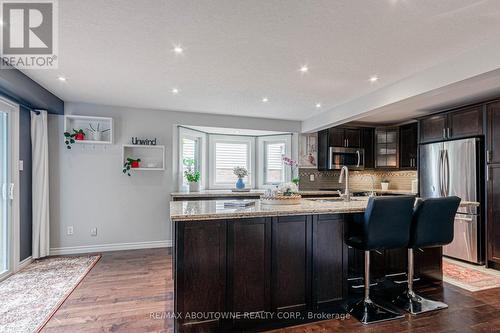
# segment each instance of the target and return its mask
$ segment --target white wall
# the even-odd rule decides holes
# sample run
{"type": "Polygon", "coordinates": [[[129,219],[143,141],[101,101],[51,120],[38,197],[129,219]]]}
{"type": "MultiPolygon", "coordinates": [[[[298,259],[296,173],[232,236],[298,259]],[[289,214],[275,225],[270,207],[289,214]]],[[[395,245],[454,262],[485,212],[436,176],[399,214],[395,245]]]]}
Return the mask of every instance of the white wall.
{"type": "Polygon", "coordinates": [[[300,132],[300,122],[254,118],[127,108],[77,103],[65,103],[65,114],[114,117],[114,144],[106,146],[74,145],[72,150],[66,149],[63,138],[63,116],[49,116],[49,129],[51,248],[53,254],[112,250],[170,245],[171,225],[169,221],[169,194],[177,189],[177,159],[172,157],[177,154],[177,125],[207,126],[294,132],[300,132]],[[121,173],[121,144],[130,143],[131,136],[146,137],[158,137],[158,144],[166,145],[166,171],[137,172],[129,178],[121,173]],[[66,235],[67,226],[74,226],[74,234],[70,236],[66,235]],[[90,236],[90,230],[97,226],[97,237],[90,236]]]}

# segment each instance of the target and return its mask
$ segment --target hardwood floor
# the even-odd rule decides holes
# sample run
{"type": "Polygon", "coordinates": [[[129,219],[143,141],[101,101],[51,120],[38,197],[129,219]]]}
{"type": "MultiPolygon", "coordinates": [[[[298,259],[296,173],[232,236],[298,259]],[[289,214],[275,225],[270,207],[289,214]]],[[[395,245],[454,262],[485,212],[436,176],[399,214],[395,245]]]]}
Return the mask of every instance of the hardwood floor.
{"type": "MultiPolygon", "coordinates": [[[[173,282],[171,273],[171,257],[165,248],[104,253],[102,258],[73,293],[60,308],[42,331],[46,333],[63,332],[173,332],[173,319],[161,318],[165,313],[173,312],[173,282]]],[[[449,305],[449,309],[413,317],[407,315],[406,319],[366,326],[359,323],[356,319],[324,321],[275,331],[291,333],[306,332],[310,333],[323,332],[381,332],[385,333],[402,332],[500,332],[500,288],[471,293],[445,283],[443,290],[435,288],[418,291],[423,295],[443,300],[449,305]]]]}
{"type": "Polygon", "coordinates": [[[165,249],[156,249],[110,252],[104,253],[101,259],[50,320],[42,331],[44,333],[63,333],[76,332],[80,333],[111,332],[173,332],[173,320],[153,319],[151,315],[173,312],[173,285],[171,265],[171,257],[165,249]]]}

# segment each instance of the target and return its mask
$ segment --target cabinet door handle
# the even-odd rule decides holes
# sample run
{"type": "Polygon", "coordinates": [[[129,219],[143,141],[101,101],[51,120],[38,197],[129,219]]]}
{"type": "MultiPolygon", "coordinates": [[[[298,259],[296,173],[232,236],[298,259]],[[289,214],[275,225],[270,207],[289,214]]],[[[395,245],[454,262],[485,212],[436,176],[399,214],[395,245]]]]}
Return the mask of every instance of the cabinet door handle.
{"type": "Polygon", "coordinates": [[[492,151],[488,150],[487,149],[486,154],[487,163],[490,163],[491,161],[491,152],[492,151]]]}
{"type": "Polygon", "coordinates": [[[443,138],[446,138],[446,128],[443,128],[443,138]]]}
{"type": "Polygon", "coordinates": [[[451,138],[451,132],[450,128],[447,128],[447,137],[450,138],[451,138]]]}
{"type": "Polygon", "coordinates": [[[349,147],[349,140],[347,138],[347,147],[349,147]]]}

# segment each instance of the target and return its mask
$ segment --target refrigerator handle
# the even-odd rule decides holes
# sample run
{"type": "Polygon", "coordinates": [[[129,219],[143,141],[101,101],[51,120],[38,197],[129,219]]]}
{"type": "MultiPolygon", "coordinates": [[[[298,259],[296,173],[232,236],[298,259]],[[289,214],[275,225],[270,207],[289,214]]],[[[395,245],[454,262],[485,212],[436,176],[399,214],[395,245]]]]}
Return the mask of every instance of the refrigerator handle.
{"type": "Polygon", "coordinates": [[[438,174],[439,180],[439,196],[443,196],[443,152],[445,151],[441,150],[440,149],[439,156],[439,170],[438,174]]]}
{"type": "Polygon", "coordinates": [[[445,150],[445,178],[446,182],[445,189],[445,196],[449,196],[450,195],[449,191],[450,175],[450,169],[448,152],[449,151],[445,150]]]}

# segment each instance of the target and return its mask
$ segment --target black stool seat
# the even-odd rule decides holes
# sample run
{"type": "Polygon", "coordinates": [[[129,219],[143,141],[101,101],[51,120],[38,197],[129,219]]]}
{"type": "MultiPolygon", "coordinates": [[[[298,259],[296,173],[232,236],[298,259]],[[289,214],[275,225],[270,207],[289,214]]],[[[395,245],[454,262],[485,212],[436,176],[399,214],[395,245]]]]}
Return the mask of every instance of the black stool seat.
{"type": "Polygon", "coordinates": [[[401,313],[375,303],[370,297],[370,250],[380,250],[407,247],[409,242],[410,226],[412,217],[415,198],[412,196],[400,196],[396,197],[370,197],[367,207],[363,215],[356,215],[355,219],[349,227],[346,243],[350,246],[365,252],[364,287],[364,298],[356,303],[349,311],[364,324],[374,323],[387,320],[403,318],[404,317],[401,313]]]}
{"type": "Polygon", "coordinates": [[[454,237],[454,219],[460,203],[460,198],[454,196],[450,197],[436,198],[431,198],[424,200],[419,200],[415,206],[410,230],[410,234],[408,246],[408,289],[393,302],[412,314],[417,314],[435,310],[443,309],[449,306],[444,303],[424,298],[416,294],[413,289],[414,261],[413,250],[418,248],[444,246],[452,242],[454,237]]]}

